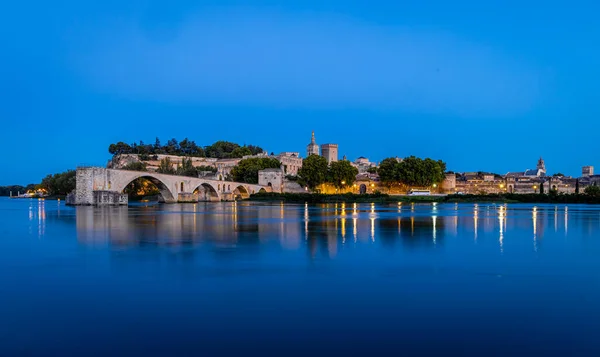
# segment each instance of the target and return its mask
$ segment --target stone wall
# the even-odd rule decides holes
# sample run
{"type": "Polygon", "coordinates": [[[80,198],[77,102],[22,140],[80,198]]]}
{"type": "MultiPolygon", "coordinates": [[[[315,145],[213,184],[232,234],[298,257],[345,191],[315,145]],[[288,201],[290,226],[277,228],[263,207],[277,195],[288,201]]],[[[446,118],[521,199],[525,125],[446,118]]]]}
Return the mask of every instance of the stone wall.
{"type": "Polygon", "coordinates": [[[128,205],[128,198],[127,194],[123,194],[118,192],[112,191],[93,191],[93,204],[101,206],[104,205],[128,205]]]}
{"type": "Polygon", "coordinates": [[[283,183],[284,175],[282,169],[267,169],[258,171],[259,179],[259,185],[264,186],[271,187],[272,192],[279,192],[279,193],[283,192],[283,183]]]}

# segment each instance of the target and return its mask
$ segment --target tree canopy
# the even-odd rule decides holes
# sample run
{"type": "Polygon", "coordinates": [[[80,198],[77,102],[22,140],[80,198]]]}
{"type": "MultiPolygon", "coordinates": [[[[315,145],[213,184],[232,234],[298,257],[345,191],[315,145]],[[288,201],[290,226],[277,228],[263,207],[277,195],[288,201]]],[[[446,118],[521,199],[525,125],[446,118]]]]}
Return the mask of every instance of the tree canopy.
{"type": "Polygon", "coordinates": [[[346,160],[332,162],[329,166],[328,170],[327,181],[337,188],[341,188],[347,185],[352,185],[356,179],[356,175],[358,174],[358,169],[352,166],[350,162],[346,160]]]}
{"type": "Polygon", "coordinates": [[[440,160],[433,160],[429,158],[424,159],[418,158],[414,156],[410,156],[400,161],[395,158],[388,158],[382,161],[378,170],[381,181],[385,183],[402,183],[410,186],[423,187],[427,187],[442,182],[445,178],[444,174],[446,170],[446,164],[440,160]]]}
{"type": "Polygon", "coordinates": [[[51,195],[66,195],[75,189],[76,183],[76,170],[69,170],[62,173],[50,174],[43,178],[39,186],[39,187],[44,189],[51,195]]]}
{"type": "Polygon", "coordinates": [[[204,147],[198,145],[192,140],[185,138],[180,142],[174,138],[167,141],[166,145],[162,145],[160,139],[157,137],[154,144],[146,144],[142,141],[130,144],[121,141],[116,143],[110,144],[108,150],[111,155],[132,154],[137,154],[144,159],[149,159],[151,155],[165,154],[170,155],[194,157],[225,158],[240,158],[247,155],[255,155],[263,152],[262,148],[252,145],[240,145],[235,143],[224,141],[218,141],[211,145],[204,147]]]}
{"type": "Polygon", "coordinates": [[[158,167],[156,171],[159,173],[166,174],[175,174],[176,170],[173,168],[173,164],[169,157],[168,157],[161,159],[161,160],[158,167]]]}
{"type": "Polygon", "coordinates": [[[140,171],[149,171],[147,170],[147,166],[145,163],[141,162],[132,162],[122,167],[123,170],[140,171]]]}
{"type": "Polygon", "coordinates": [[[0,196],[10,196],[11,191],[13,195],[17,195],[19,193],[24,193],[28,191],[33,190],[36,188],[36,184],[30,184],[26,186],[17,185],[5,186],[0,186],[0,196]]]}
{"type": "Polygon", "coordinates": [[[241,160],[232,170],[231,174],[233,181],[254,184],[258,184],[258,171],[265,169],[272,168],[280,168],[281,164],[277,159],[269,158],[249,158],[241,160]]]}
{"type": "Polygon", "coordinates": [[[585,188],[584,191],[585,194],[594,197],[600,197],[600,186],[592,185],[585,188]]]}
{"type": "Polygon", "coordinates": [[[183,158],[181,164],[178,165],[175,173],[176,175],[194,177],[198,177],[198,173],[197,169],[193,166],[191,158],[183,158]]]}
{"type": "Polygon", "coordinates": [[[321,156],[315,155],[311,155],[304,159],[302,166],[298,172],[298,182],[301,184],[306,186],[312,190],[318,186],[326,182],[328,175],[328,166],[327,159],[321,156]]]}

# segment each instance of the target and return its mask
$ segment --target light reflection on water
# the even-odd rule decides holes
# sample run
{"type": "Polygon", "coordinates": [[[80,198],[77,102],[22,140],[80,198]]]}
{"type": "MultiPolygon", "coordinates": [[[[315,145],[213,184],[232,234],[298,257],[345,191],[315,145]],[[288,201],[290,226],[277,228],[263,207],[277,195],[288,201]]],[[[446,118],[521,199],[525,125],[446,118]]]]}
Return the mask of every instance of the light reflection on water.
{"type": "Polygon", "coordinates": [[[472,355],[517,355],[525,349],[529,355],[600,355],[600,342],[596,339],[600,326],[600,207],[580,205],[469,204],[272,204],[240,202],[161,205],[141,204],[124,207],[66,207],[57,201],[31,200],[0,200],[0,317],[0,355],[114,355],[121,347],[128,355],[230,355],[249,350],[272,354],[279,340],[294,346],[294,351],[305,354],[374,353],[393,345],[408,352],[472,355]],[[317,352],[306,341],[323,346],[317,352]],[[468,343],[473,353],[461,348],[468,343]],[[433,334],[438,342],[424,338],[433,334]],[[81,346],[98,346],[92,351],[81,346]]]}

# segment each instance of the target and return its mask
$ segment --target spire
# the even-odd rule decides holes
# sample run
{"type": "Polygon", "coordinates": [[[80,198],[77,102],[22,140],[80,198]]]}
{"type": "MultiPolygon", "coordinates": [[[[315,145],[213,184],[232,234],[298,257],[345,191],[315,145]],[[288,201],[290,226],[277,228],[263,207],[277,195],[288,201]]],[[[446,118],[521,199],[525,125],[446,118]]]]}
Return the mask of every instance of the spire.
{"type": "Polygon", "coordinates": [[[314,130],[312,131],[311,144],[315,144],[316,143],[314,130]]]}

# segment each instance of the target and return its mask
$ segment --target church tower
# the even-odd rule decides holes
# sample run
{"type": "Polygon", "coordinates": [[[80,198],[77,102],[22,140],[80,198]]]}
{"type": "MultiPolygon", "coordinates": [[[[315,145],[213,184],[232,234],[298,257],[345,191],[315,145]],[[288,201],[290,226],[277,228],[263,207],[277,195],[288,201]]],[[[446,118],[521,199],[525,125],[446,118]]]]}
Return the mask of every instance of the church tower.
{"type": "Polygon", "coordinates": [[[312,132],[312,136],[310,144],[307,145],[307,157],[311,155],[319,155],[319,145],[316,143],[314,131],[312,132]]]}
{"type": "Polygon", "coordinates": [[[542,171],[545,175],[546,171],[545,163],[542,157],[541,156],[539,160],[538,159],[537,169],[541,171],[542,171]]]}

